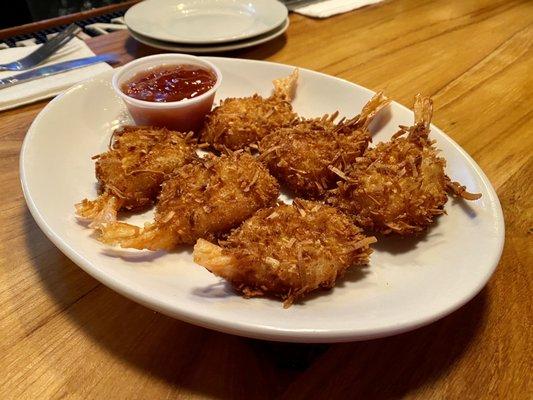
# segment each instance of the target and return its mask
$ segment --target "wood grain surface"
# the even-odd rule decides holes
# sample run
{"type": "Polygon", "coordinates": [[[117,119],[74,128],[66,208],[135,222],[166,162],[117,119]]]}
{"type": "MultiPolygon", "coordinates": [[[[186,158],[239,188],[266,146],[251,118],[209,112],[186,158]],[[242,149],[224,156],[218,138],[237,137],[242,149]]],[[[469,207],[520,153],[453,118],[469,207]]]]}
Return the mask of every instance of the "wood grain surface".
{"type": "MultiPolygon", "coordinates": [[[[390,0],[375,6],[323,20],[308,19],[291,13],[291,24],[285,36],[259,47],[230,53],[226,56],[277,61],[312,69],[347,79],[375,90],[382,89],[395,100],[408,105],[416,91],[433,96],[436,107],[434,122],[473,156],[491,180],[501,200],[506,220],[506,241],[502,259],[491,281],[472,301],[448,317],[416,331],[389,338],[364,342],[329,345],[298,345],[251,340],[210,331],[168,318],[122,297],[91,278],[56,249],[35,224],[26,207],[19,183],[18,160],[21,143],[29,126],[46,101],[0,113],[0,399],[88,398],[147,399],[167,398],[304,399],[524,399],[533,398],[532,278],[533,134],[532,126],[533,70],[533,2],[525,0],[508,1],[390,0]]],[[[123,31],[89,41],[95,52],[119,51],[125,61],[157,51],[137,43],[123,31]]]]}

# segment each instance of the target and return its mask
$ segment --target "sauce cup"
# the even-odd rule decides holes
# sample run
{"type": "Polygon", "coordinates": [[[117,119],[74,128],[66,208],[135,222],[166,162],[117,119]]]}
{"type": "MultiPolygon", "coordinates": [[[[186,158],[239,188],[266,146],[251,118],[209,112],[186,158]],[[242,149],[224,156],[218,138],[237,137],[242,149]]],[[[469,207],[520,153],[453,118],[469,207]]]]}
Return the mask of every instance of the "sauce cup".
{"type": "Polygon", "coordinates": [[[125,65],[114,73],[112,80],[112,85],[116,93],[125,103],[136,124],[163,127],[183,132],[196,131],[200,128],[207,113],[211,110],[216,92],[222,81],[222,76],[220,70],[210,62],[198,57],[182,54],[160,54],[137,59],[125,65]],[[147,72],[155,68],[169,66],[178,66],[183,64],[192,65],[210,70],[216,77],[216,82],[208,91],[196,97],[170,102],[154,102],[137,99],[129,96],[122,91],[122,85],[140,73],[147,72]]]}

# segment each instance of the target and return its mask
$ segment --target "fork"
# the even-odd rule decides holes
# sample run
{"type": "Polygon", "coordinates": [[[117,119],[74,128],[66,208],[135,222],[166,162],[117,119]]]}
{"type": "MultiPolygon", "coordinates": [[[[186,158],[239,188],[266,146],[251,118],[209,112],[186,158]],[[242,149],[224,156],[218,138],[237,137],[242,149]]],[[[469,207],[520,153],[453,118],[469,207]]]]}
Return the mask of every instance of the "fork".
{"type": "Polygon", "coordinates": [[[29,69],[41,63],[60,48],[70,41],[77,33],[80,29],[77,25],[73,24],[69,26],[62,32],[58,34],[30,54],[16,61],[4,64],[0,64],[0,71],[19,71],[29,69]]]}

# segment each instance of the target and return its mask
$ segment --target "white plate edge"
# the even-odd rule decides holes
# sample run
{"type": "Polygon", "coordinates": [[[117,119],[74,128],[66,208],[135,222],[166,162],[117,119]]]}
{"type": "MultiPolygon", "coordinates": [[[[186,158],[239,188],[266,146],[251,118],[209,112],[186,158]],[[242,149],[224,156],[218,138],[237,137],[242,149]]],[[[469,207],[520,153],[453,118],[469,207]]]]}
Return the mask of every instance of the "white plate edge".
{"type": "MultiPolygon", "coordinates": [[[[148,298],[141,293],[127,293],[128,287],[121,282],[106,275],[102,275],[85,264],[91,264],[84,257],[80,256],[52,231],[42,217],[33,200],[25,179],[26,174],[24,164],[26,148],[33,134],[35,127],[43,117],[43,113],[49,105],[57,103],[64,95],[69,94],[90,81],[101,79],[106,74],[111,74],[111,71],[106,71],[101,74],[78,83],[53,99],[45,106],[31,124],[26,134],[20,151],[19,170],[23,194],[31,214],[40,228],[52,243],[62,251],[65,255],[86,272],[113,290],[134,301],[159,312],[192,324],[219,331],[245,337],[277,341],[308,343],[327,343],[365,340],[390,336],[415,329],[427,325],[452,313],[474,298],[485,286],[499,263],[503,250],[505,238],[505,230],[503,214],[498,196],[486,175],[469,154],[444,132],[432,124],[432,129],[436,129],[465,159],[480,177],[481,181],[489,195],[490,204],[497,218],[499,248],[496,260],[483,278],[477,288],[436,315],[404,324],[396,324],[395,328],[381,327],[370,330],[355,331],[351,330],[336,330],[332,333],[329,329],[281,329],[267,325],[248,325],[233,320],[229,326],[223,319],[200,316],[195,313],[189,313],[183,309],[178,312],[168,310],[164,304],[152,298],[148,298]]],[[[352,82],[320,72],[298,67],[301,71],[307,71],[344,82],[370,93],[375,93],[371,90],[352,82]]],[[[240,62],[253,63],[264,63],[287,67],[296,67],[286,64],[266,61],[239,59],[230,59],[240,62]]],[[[222,60],[226,61],[231,60],[223,57],[204,57],[213,61],[222,60]]],[[[412,113],[411,109],[395,101],[396,104],[412,113]]]]}

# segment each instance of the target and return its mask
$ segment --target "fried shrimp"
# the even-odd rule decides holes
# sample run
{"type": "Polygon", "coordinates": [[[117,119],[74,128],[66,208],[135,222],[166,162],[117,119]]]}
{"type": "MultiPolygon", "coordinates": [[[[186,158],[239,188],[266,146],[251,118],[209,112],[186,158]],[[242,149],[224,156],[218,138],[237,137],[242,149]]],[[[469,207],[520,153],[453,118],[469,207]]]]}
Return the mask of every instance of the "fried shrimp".
{"type": "Polygon", "coordinates": [[[160,190],[160,185],[168,174],[197,158],[193,141],[190,134],[184,134],[166,129],[147,127],[126,126],[117,130],[113,133],[108,151],[92,158],[96,160],[95,171],[99,186],[100,195],[94,200],[85,199],[75,205],[78,216],[92,221],[91,226],[96,227],[103,223],[115,221],[119,209],[132,210],[142,209],[153,204],[160,190]]]}
{"type": "Polygon", "coordinates": [[[201,239],[197,241],[193,252],[194,261],[214,274],[226,279],[245,297],[272,295],[283,298],[285,308],[306,294],[320,288],[332,288],[349,267],[367,264],[371,250],[368,245],[375,242],[376,238],[364,236],[348,217],[334,208],[314,201],[295,199],[292,205],[283,204],[259,211],[230,234],[226,241],[220,241],[220,246],[201,239]]]}
{"type": "Polygon", "coordinates": [[[164,181],[157,205],[154,222],[145,224],[143,228],[120,222],[109,223],[102,227],[100,240],[105,243],[118,245],[131,248],[157,250],[161,249],[169,250],[180,244],[194,244],[199,237],[212,239],[218,234],[225,232],[238,225],[259,209],[273,205],[279,194],[279,185],[262,164],[249,154],[240,152],[216,157],[211,155],[193,162],[179,169],[173,177],[164,181]]]}
{"type": "Polygon", "coordinates": [[[368,126],[379,111],[389,104],[389,100],[379,92],[366,104],[360,114],[349,120],[342,119],[337,124],[333,123],[339,113],[315,119],[300,119],[294,124],[289,127],[279,129],[263,138],[259,145],[261,159],[268,167],[271,173],[296,194],[306,198],[321,198],[328,189],[332,189],[339,177],[347,167],[363,154],[371,140],[368,126]]]}
{"type": "Polygon", "coordinates": [[[480,199],[481,194],[468,193],[463,186],[451,181],[444,171],[446,164],[445,159],[439,156],[432,140],[428,139],[432,114],[432,102],[430,98],[416,95],[414,108],[415,125],[411,127],[404,127],[392,137],[390,142],[380,143],[374,148],[368,150],[352,167],[335,189],[328,194],[326,202],[353,216],[357,224],[367,229],[385,234],[394,233],[402,235],[411,235],[423,231],[433,222],[435,217],[444,213],[444,206],[447,201],[447,191],[468,200],[480,199]]]}
{"type": "Polygon", "coordinates": [[[221,151],[225,148],[232,150],[242,149],[255,144],[269,133],[278,128],[289,125],[297,116],[293,111],[290,102],[293,97],[298,77],[298,71],[296,68],[292,74],[285,78],[274,80],[274,91],[270,97],[264,98],[255,93],[252,97],[240,98],[228,98],[223,100],[218,107],[214,108],[211,113],[207,115],[205,123],[200,135],[202,141],[221,151]]]}

